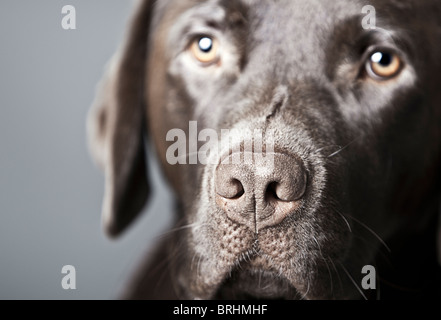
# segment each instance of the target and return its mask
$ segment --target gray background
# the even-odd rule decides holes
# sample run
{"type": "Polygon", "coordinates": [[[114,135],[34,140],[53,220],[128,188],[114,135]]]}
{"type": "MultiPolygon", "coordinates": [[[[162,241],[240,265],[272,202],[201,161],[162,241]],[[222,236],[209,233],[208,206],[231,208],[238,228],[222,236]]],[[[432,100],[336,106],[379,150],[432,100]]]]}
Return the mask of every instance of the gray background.
{"type": "Polygon", "coordinates": [[[156,164],[150,161],[151,178],[154,182],[154,193],[144,215],[124,236],[116,241],[108,240],[102,232],[100,212],[104,181],[103,175],[92,163],[86,146],[85,121],[88,109],[94,97],[96,85],[103,73],[103,68],[122,40],[133,5],[133,1],[109,0],[1,0],[0,5],[0,299],[116,299],[132,271],[170,221],[170,194],[163,182],[156,164]],[[77,30],[63,30],[61,26],[61,9],[66,4],[75,5],[77,18],[77,30]],[[76,266],[77,290],[63,290],[61,268],[69,264],[76,266]]]}

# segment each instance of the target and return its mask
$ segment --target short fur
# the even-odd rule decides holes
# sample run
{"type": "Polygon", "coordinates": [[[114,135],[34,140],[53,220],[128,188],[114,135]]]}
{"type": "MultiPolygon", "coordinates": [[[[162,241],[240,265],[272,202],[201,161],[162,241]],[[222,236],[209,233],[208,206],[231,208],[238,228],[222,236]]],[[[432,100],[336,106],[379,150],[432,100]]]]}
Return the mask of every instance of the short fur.
{"type": "MultiPolygon", "coordinates": [[[[437,252],[441,181],[441,4],[438,0],[369,1],[235,0],[144,0],[139,3],[124,46],[114,59],[89,117],[89,133],[93,154],[106,172],[106,189],[103,209],[104,225],[110,235],[117,236],[131,223],[145,204],[149,192],[145,166],[144,133],[153,141],[164,172],[176,195],[176,230],[158,248],[129,286],[125,298],[170,299],[257,298],[306,299],[413,298],[439,298],[441,281],[437,252]],[[179,128],[188,133],[188,122],[198,120],[198,128],[275,130],[276,149],[296,157],[306,166],[308,185],[299,206],[280,223],[263,227],[259,232],[230,218],[215,201],[215,165],[169,165],[165,153],[172,142],[165,142],[168,130],[179,128]],[[404,60],[404,68],[396,78],[381,82],[370,79],[363,71],[367,51],[373,46],[393,48],[404,60]],[[222,65],[204,69],[191,62],[186,53],[192,33],[203,30],[217,37],[222,45],[222,65]],[[360,288],[362,267],[369,264],[376,266],[379,291],[365,291],[360,288]],[[361,8],[367,4],[373,5],[377,13],[377,30],[363,30],[361,8]]],[[[287,170],[275,161],[275,172],[287,170]]]]}

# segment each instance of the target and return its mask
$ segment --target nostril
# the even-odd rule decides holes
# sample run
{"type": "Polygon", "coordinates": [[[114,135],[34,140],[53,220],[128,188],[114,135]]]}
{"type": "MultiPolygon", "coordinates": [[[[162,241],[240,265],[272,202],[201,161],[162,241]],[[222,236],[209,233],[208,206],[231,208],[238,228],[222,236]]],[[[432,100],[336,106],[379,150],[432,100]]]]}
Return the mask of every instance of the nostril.
{"type": "Polygon", "coordinates": [[[281,200],[277,194],[277,189],[278,183],[276,182],[271,182],[267,187],[265,194],[265,199],[267,202],[271,200],[281,201],[281,200]]]}
{"type": "Polygon", "coordinates": [[[227,181],[224,181],[219,184],[218,183],[217,189],[216,191],[218,195],[224,198],[233,200],[241,198],[244,194],[244,189],[242,183],[238,180],[233,178],[227,181]]]}
{"type": "Polygon", "coordinates": [[[235,179],[232,179],[231,184],[233,186],[231,190],[232,194],[236,193],[229,199],[238,199],[244,195],[244,189],[242,184],[239,180],[235,179]]]}
{"type": "Polygon", "coordinates": [[[294,172],[285,176],[285,177],[279,180],[269,183],[265,191],[265,195],[266,201],[275,200],[275,201],[290,202],[296,201],[303,197],[306,191],[307,179],[306,173],[300,171],[298,172],[294,172]]]}

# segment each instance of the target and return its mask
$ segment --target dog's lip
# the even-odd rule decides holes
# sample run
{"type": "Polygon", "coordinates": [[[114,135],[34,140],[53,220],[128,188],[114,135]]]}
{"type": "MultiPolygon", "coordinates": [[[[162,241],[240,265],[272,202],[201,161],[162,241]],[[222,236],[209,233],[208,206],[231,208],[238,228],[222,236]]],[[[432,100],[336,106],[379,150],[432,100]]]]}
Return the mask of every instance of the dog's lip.
{"type": "Polygon", "coordinates": [[[224,266],[221,270],[212,269],[213,273],[207,278],[198,276],[194,278],[178,271],[180,273],[179,280],[180,294],[183,299],[200,300],[229,300],[233,299],[260,300],[264,299],[275,300],[298,300],[309,299],[308,292],[304,292],[301,283],[297,284],[294,273],[281,271],[284,266],[279,266],[269,263],[273,258],[256,248],[247,251],[246,258],[242,255],[228,266],[224,266]]]}
{"type": "Polygon", "coordinates": [[[275,300],[298,299],[302,297],[286,276],[274,270],[259,267],[248,262],[246,265],[237,266],[227,275],[222,283],[218,287],[214,296],[215,299],[258,299],[256,300],[265,299],[275,300]]]}
{"type": "Polygon", "coordinates": [[[254,248],[253,250],[247,252],[247,258],[238,258],[225,274],[222,281],[220,281],[214,289],[212,299],[253,299],[288,300],[301,299],[305,298],[302,294],[296,287],[291,279],[285,274],[279,270],[277,266],[272,265],[268,263],[269,257],[258,249],[254,248]]]}

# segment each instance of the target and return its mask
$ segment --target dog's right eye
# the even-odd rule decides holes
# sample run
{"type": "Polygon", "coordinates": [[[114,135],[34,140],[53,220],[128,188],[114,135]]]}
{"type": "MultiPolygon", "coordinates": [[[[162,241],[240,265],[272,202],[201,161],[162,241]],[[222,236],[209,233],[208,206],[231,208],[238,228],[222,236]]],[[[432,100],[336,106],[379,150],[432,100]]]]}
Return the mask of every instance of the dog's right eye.
{"type": "Polygon", "coordinates": [[[385,80],[390,79],[398,75],[402,68],[402,61],[398,55],[384,50],[377,50],[371,54],[369,60],[367,64],[367,70],[369,75],[373,78],[377,80],[385,80]]]}
{"type": "Polygon", "coordinates": [[[190,48],[190,51],[194,58],[195,58],[201,63],[205,65],[210,65],[217,62],[219,60],[218,45],[218,41],[214,38],[207,36],[202,36],[192,41],[190,48]]]}

